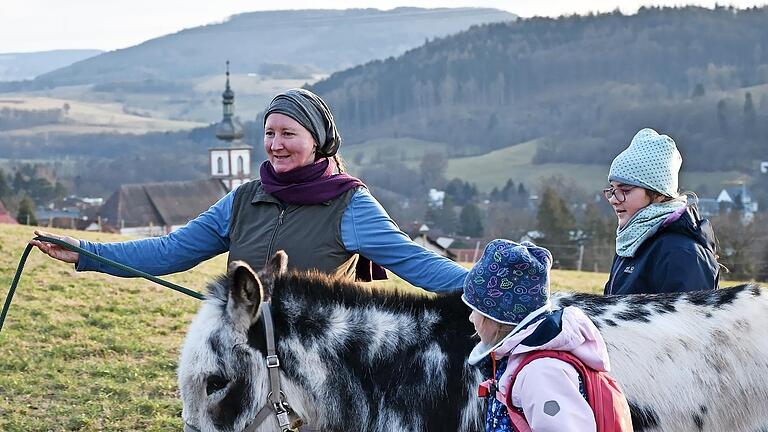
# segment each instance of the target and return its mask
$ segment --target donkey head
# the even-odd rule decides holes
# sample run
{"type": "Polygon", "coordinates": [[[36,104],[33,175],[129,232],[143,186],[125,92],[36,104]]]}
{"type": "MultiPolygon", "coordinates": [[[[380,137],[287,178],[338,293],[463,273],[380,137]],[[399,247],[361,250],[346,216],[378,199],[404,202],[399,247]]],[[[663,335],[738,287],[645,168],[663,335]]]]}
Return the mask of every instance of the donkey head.
{"type": "MultiPolygon", "coordinates": [[[[260,407],[267,403],[268,390],[266,366],[264,362],[264,354],[256,351],[248,342],[249,329],[258,321],[260,306],[271,298],[275,277],[286,271],[287,255],[280,250],[272,258],[265,269],[257,274],[244,262],[236,261],[229,264],[227,275],[209,285],[207,298],[190,327],[182,350],[178,372],[179,387],[183,404],[182,417],[187,424],[202,431],[242,431],[253,418],[260,407]]],[[[263,427],[272,427],[271,418],[263,427]]]]}

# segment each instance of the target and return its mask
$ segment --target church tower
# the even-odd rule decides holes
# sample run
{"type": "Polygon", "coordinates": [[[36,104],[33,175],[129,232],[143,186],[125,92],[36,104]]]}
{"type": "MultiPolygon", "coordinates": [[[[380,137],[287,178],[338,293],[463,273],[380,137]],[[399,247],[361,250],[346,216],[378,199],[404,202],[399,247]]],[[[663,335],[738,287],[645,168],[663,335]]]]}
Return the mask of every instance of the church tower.
{"type": "Polygon", "coordinates": [[[229,190],[251,180],[251,160],[252,148],[242,141],[244,134],[242,126],[234,116],[234,93],[230,87],[229,70],[229,61],[226,61],[226,83],[225,90],[222,95],[223,117],[216,129],[216,137],[223,142],[222,146],[209,149],[210,161],[210,172],[212,177],[221,180],[229,190]]]}

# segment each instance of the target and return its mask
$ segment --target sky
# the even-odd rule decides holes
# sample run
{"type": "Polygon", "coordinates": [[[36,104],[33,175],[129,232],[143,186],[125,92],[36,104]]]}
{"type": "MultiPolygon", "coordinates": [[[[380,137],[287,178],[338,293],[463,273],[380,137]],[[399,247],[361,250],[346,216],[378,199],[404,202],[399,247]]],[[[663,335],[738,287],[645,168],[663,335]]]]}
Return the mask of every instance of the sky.
{"type": "Polygon", "coordinates": [[[625,1],[613,0],[529,0],[525,1],[507,0],[367,0],[354,2],[338,0],[311,1],[307,0],[282,0],[278,2],[268,2],[264,0],[17,0],[0,0],[0,53],[31,52],[58,49],[91,49],[112,50],[132,46],[147,40],[187,28],[223,21],[231,15],[261,10],[290,9],[329,9],[362,8],[392,9],[399,6],[432,7],[488,7],[506,10],[522,17],[541,16],[555,17],[566,14],[612,11],[618,8],[625,14],[635,13],[641,5],[681,6],[689,3],[712,8],[717,3],[741,8],[767,4],[768,0],[755,1],[741,0],[702,1],[692,0],[688,3],[678,0],[625,1]]]}

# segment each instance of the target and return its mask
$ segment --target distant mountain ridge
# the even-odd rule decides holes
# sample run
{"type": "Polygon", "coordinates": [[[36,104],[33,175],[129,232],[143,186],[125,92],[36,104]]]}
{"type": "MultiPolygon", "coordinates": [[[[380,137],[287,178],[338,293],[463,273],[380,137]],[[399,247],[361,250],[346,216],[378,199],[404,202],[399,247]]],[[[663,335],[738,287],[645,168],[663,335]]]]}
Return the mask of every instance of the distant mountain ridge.
{"type": "Polygon", "coordinates": [[[38,76],[102,53],[104,51],[96,50],[82,49],[84,50],[55,50],[38,52],[16,53],[0,53],[0,81],[12,81],[31,80],[38,76]]]}
{"type": "Polygon", "coordinates": [[[36,86],[54,86],[132,81],[185,79],[221,73],[223,62],[228,59],[237,65],[238,71],[257,72],[266,65],[286,65],[321,73],[328,73],[375,59],[402,54],[406,50],[422,44],[426,40],[458,32],[477,24],[505,21],[515,19],[515,15],[500,10],[475,8],[438,9],[398,8],[387,11],[372,9],[272,11],[238,14],[223,22],[183,30],[176,33],[149,40],[136,46],[105,53],[46,74],[35,79],[36,86]]]}
{"type": "Polygon", "coordinates": [[[534,160],[539,163],[550,162],[608,163],[640,128],[650,126],[671,134],[689,151],[687,161],[702,170],[715,158],[730,168],[750,168],[753,159],[766,156],[758,143],[768,140],[768,89],[760,85],[768,82],[768,7],[747,9],[686,7],[682,8],[642,8],[636,15],[609,14],[529,19],[477,26],[458,34],[432,41],[395,59],[378,60],[337,73],[308,87],[328,100],[349,144],[384,137],[407,137],[447,143],[479,154],[536,138],[548,138],[534,160]]]}

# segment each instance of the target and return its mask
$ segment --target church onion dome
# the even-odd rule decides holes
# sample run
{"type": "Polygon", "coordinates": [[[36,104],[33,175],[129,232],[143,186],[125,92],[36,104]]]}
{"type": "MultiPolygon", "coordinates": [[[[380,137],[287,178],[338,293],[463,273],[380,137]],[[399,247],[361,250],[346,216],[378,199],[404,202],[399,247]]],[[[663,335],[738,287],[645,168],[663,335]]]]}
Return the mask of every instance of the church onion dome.
{"type": "Polygon", "coordinates": [[[242,126],[239,121],[238,121],[232,117],[226,117],[220,122],[219,122],[216,128],[216,137],[221,140],[230,141],[241,139],[244,135],[244,131],[242,126]]]}
{"type": "MultiPolygon", "coordinates": [[[[229,81],[229,77],[227,76],[226,88],[224,92],[222,93],[222,97],[224,102],[234,102],[234,98],[235,96],[234,91],[230,88],[229,81]]],[[[229,75],[228,72],[227,75],[229,75]]]]}
{"type": "Polygon", "coordinates": [[[230,87],[229,72],[229,60],[226,63],[226,83],[225,90],[222,94],[223,117],[221,121],[217,126],[216,131],[216,137],[221,140],[228,141],[240,140],[244,135],[243,126],[234,118],[234,93],[230,87]]]}

